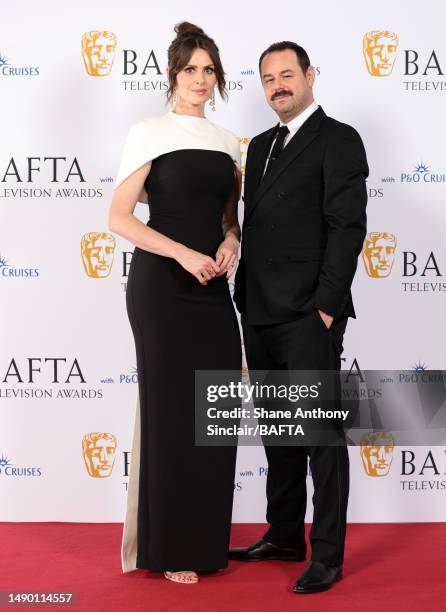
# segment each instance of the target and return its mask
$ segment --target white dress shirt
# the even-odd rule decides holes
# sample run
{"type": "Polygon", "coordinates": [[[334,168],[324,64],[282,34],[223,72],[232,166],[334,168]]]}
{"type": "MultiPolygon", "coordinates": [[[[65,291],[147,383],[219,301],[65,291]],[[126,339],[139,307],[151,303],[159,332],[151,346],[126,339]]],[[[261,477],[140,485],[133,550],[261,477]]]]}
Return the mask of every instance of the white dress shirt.
{"type": "MultiPolygon", "coordinates": [[[[287,123],[280,122],[280,127],[286,125],[289,130],[289,134],[286,135],[284,142],[284,148],[290,140],[296,133],[307,119],[316,111],[319,106],[314,100],[307,108],[294,118],[287,123]]],[[[276,138],[274,138],[265,164],[264,171],[265,172],[270,156],[276,140],[276,138]]]]}

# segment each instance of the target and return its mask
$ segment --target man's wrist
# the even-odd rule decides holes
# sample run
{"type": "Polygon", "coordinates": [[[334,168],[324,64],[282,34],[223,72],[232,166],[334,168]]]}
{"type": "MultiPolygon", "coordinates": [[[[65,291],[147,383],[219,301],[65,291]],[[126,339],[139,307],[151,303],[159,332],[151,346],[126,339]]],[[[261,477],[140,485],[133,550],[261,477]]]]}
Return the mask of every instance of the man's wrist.
{"type": "Polygon", "coordinates": [[[327,317],[335,318],[334,317],[334,315],[327,312],[323,310],[318,308],[319,309],[317,309],[319,313],[327,317]]]}
{"type": "Polygon", "coordinates": [[[334,320],[334,316],[327,313],[317,308],[319,315],[324,323],[327,327],[328,328],[330,328],[334,320]]]}

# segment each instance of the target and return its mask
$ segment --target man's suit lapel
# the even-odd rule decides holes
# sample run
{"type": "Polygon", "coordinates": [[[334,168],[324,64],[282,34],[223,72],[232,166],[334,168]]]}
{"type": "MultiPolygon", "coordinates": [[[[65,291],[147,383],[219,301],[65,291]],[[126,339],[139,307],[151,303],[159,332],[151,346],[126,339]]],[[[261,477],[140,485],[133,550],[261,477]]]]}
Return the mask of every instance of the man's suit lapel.
{"type": "Polygon", "coordinates": [[[259,184],[262,176],[267,157],[279,124],[278,124],[273,128],[265,133],[261,141],[256,145],[256,149],[250,159],[251,159],[246,178],[248,193],[249,191],[249,197],[245,199],[249,207],[252,202],[252,199],[259,184]]]}
{"type": "MultiPolygon", "coordinates": [[[[318,135],[321,121],[326,116],[323,110],[320,106],[307,120],[290,140],[285,147],[271,169],[266,174],[261,181],[259,171],[263,171],[264,164],[269,150],[265,145],[267,151],[265,155],[259,155],[258,160],[258,170],[256,166],[256,178],[258,182],[250,188],[254,190],[251,193],[250,204],[247,211],[247,216],[251,215],[266,193],[293,160],[304,151],[307,147],[318,135]]],[[[268,139],[269,148],[271,146],[273,137],[268,139]]],[[[271,131],[275,134],[275,129],[271,131]]]]}

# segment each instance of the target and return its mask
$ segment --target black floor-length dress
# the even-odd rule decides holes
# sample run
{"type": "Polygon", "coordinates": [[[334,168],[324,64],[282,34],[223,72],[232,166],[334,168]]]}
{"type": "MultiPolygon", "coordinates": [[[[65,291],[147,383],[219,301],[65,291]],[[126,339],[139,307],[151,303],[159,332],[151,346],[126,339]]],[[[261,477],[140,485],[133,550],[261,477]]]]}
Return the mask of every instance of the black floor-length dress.
{"type": "MultiPolygon", "coordinates": [[[[232,507],[236,452],[234,447],[194,446],[194,371],[200,369],[238,370],[241,366],[241,345],[238,325],[225,275],[214,279],[204,287],[174,259],[157,255],[136,247],[132,258],[127,285],[127,310],[135,341],[139,386],[122,548],[122,567],[124,572],[145,568],[155,571],[201,570],[210,571],[226,567],[232,507]]],[[[191,248],[214,257],[222,240],[222,218],[224,205],[233,187],[234,163],[239,164],[239,140],[231,133],[203,118],[175,114],[170,112],[161,117],[144,120],[131,129],[125,146],[117,181],[118,185],[149,159],[153,163],[139,200],[149,201],[150,215],[148,226],[191,248]]]]}

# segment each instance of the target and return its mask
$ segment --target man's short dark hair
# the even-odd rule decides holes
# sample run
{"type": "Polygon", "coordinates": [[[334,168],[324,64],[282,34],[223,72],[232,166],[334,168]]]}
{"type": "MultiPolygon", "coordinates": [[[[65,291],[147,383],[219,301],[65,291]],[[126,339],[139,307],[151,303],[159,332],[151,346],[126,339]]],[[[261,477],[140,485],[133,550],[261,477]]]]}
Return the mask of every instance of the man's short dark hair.
{"type": "Polygon", "coordinates": [[[304,74],[306,74],[307,70],[310,66],[310,60],[308,55],[306,51],[302,47],[295,43],[290,41],[284,41],[271,44],[261,55],[259,61],[259,72],[261,75],[261,65],[262,61],[267,54],[274,52],[287,50],[288,49],[294,51],[296,54],[298,62],[304,74]]]}

